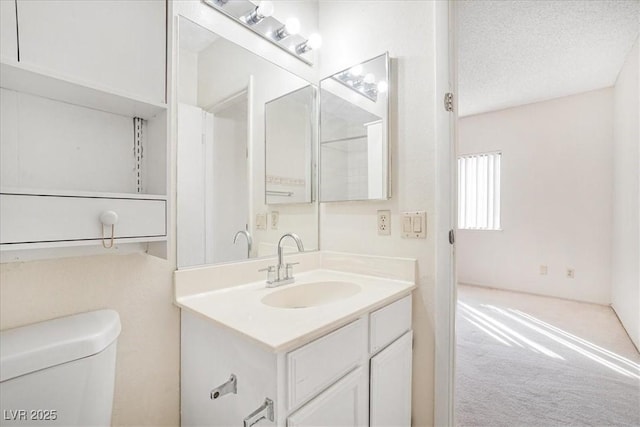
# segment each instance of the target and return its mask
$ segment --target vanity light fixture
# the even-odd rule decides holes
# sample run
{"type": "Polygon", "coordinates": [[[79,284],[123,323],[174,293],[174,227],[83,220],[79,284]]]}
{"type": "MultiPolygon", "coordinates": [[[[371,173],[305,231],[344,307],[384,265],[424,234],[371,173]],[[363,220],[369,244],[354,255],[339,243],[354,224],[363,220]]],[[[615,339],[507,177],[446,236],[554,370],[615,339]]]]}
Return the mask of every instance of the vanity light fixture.
{"type": "Polygon", "coordinates": [[[378,94],[387,92],[388,88],[388,83],[383,80],[376,82],[375,74],[370,72],[365,73],[362,63],[348,69],[333,76],[332,78],[374,102],[377,102],[378,94]]]}
{"type": "Polygon", "coordinates": [[[272,16],[274,9],[274,2],[267,0],[263,0],[258,3],[251,0],[200,0],[205,4],[229,17],[262,37],[266,40],[311,66],[313,55],[309,52],[320,47],[322,42],[320,35],[313,33],[308,39],[299,34],[301,25],[299,20],[293,17],[288,19],[284,24],[272,16]]]}

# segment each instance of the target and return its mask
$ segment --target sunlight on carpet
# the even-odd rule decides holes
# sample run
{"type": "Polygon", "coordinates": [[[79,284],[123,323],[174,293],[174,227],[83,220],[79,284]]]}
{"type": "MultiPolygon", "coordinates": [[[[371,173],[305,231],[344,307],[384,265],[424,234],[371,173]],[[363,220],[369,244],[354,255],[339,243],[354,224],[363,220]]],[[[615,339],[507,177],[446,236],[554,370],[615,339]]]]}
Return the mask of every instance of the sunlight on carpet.
{"type": "MultiPolygon", "coordinates": [[[[488,302],[484,299],[466,298],[463,292],[459,300],[457,318],[456,411],[457,424],[461,426],[527,426],[582,425],[606,426],[613,425],[640,425],[640,356],[634,351],[627,357],[593,342],[585,336],[579,336],[526,311],[501,303],[488,302]]],[[[592,305],[571,302],[583,312],[571,313],[570,316],[588,316],[592,305]]],[[[543,303],[554,304],[551,298],[543,303]]]]}

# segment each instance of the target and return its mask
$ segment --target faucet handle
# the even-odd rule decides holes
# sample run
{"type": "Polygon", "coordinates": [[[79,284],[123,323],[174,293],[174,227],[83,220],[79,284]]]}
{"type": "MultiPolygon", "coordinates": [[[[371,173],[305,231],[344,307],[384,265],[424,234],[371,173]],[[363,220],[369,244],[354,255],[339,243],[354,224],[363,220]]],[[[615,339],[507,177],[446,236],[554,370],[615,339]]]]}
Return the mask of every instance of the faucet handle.
{"type": "Polygon", "coordinates": [[[273,283],[275,280],[275,276],[276,268],[273,264],[269,266],[258,270],[259,272],[263,272],[266,271],[267,273],[267,278],[266,282],[269,284],[273,283]]]}
{"type": "Polygon", "coordinates": [[[286,270],[285,275],[286,273],[286,279],[293,278],[292,274],[293,268],[293,266],[300,264],[299,262],[295,262],[293,263],[287,263],[285,264],[286,270]]]}

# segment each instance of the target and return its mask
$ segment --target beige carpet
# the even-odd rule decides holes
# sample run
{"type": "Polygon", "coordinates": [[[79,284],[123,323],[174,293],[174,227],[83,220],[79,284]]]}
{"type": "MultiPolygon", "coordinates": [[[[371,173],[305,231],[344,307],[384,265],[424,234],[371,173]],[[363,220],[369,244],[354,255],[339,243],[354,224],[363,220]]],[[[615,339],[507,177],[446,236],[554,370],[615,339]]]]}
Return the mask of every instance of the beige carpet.
{"type": "Polygon", "coordinates": [[[456,418],[458,426],[640,426],[640,356],[623,329],[613,311],[608,307],[539,296],[460,285],[458,289],[458,307],[456,323],[457,352],[456,363],[456,418]]]}

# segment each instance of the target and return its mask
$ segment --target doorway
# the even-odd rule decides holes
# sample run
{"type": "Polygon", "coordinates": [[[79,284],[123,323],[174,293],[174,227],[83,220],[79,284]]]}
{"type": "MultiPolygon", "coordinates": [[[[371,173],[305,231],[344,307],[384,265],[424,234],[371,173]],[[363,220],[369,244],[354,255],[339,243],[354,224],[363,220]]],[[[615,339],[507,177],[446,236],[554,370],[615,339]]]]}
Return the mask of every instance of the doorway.
{"type": "Polygon", "coordinates": [[[638,424],[640,420],[636,407],[640,394],[640,365],[638,325],[639,278],[637,273],[639,232],[623,234],[618,229],[638,227],[638,189],[627,206],[620,199],[623,193],[631,195],[627,177],[638,169],[638,136],[627,128],[638,129],[638,2],[600,2],[454,1],[455,32],[454,67],[457,71],[457,142],[458,198],[456,244],[457,297],[454,400],[456,423],[465,425],[638,424]],[[621,247],[632,248],[632,256],[622,253],[621,247]],[[629,92],[635,92],[635,100],[629,100],[629,92]]]}

